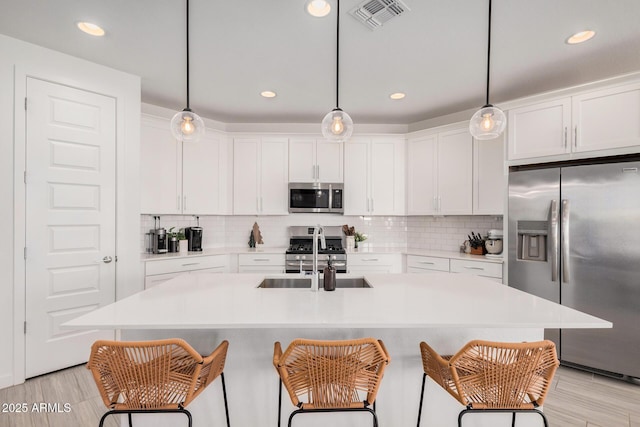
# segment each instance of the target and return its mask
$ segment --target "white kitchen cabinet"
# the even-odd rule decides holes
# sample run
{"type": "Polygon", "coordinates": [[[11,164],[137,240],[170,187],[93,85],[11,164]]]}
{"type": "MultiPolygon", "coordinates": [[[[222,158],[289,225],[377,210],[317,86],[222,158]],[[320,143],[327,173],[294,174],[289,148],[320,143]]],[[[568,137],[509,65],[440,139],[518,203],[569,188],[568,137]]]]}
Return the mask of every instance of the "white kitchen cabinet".
{"type": "Polygon", "coordinates": [[[503,265],[500,263],[495,263],[471,260],[450,259],[450,272],[455,273],[464,273],[473,275],[486,277],[498,282],[502,282],[503,271],[502,273],[503,265]]]}
{"type": "Polygon", "coordinates": [[[403,215],[405,203],[405,167],[405,140],[401,138],[376,137],[372,139],[366,138],[352,138],[345,147],[345,171],[344,175],[345,209],[345,215],[403,215]]]}
{"type": "Polygon", "coordinates": [[[331,142],[319,139],[291,139],[289,143],[289,182],[323,182],[328,183],[343,182],[343,142],[331,142]]]}
{"type": "Polygon", "coordinates": [[[409,140],[408,153],[408,215],[467,215],[472,213],[472,202],[473,140],[468,130],[468,124],[464,126],[415,139],[409,140]]]}
{"type": "Polygon", "coordinates": [[[217,273],[222,273],[228,271],[228,255],[204,255],[202,256],[192,256],[150,261],[145,262],[145,289],[155,286],[183,274],[210,272],[217,273]]]}
{"type": "Polygon", "coordinates": [[[640,146],[640,83],[635,83],[580,93],[573,96],[511,109],[508,118],[508,160],[526,159],[530,158],[617,149],[636,146],[640,146]]]}
{"type": "Polygon", "coordinates": [[[506,183],[504,167],[504,134],[497,138],[489,140],[474,140],[473,167],[473,214],[492,215],[501,215],[504,213],[505,195],[505,187],[506,183]]]}
{"type": "Polygon", "coordinates": [[[288,141],[284,138],[240,138],[234,140],[234,158],[233,213],[243,215],[283,215],[288,214],[287,188],[288,180],[288,141]]]}
{"type": "Polygon", "coordinates": [[[627,85],[590,92],[572,97],[573,151],[580,152],[620,148],[640,145],[640,83],[627,85]]]}
{"type": "Polygon", "coordinates": [[[208,128],[199,141],[185,143],[175,140],[171,134],[168,119],[143,115],[141,122],[141,160],[140,164],[141,188],[141,213],[158,214],[189,214],[210,215],[227,213],[227,183],[228,171],[226,159],[228,149],[225,135],[208,128]]]}
{"type": "Polygon", "coordinates": [[[569,143],[571,122],[571,100],[569,97],[525,106],[509,110],[508,115],[508,156],[509,160],[564,154],[571,152],[569,143]]]}
{"type": "Polygon", "coordinates": [[[402,270],[402,262],[400,253],[355,253],[347,252],[347,272],[356,274],[365,273],[400,273],[402,270]]]}
{"type": "Polygon", "coordinates": [[[276,254],[254,253],[249,254],[238,254],[238,271],[241,273],[285,273],[285,254],[276,254]]]}
{"type": "Polygon", "coordinates": [[[449,272],[450,266],[450,261],[448,258],[444,258],[416,255],[407,255],[407,273],[424,273],[445,272],[449,272]]]}

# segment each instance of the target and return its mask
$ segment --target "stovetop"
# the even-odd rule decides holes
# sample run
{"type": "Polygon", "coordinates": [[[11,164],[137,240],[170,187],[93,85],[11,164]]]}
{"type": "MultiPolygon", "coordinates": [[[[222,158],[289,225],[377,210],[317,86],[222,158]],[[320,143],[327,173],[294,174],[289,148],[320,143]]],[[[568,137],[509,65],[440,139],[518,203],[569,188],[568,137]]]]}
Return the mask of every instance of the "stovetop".
{"type": "MultiPolygon", "coordinates": [[[[286,254],[312,254],[313,252],[312,238],[290,238],[290,247],[286,250],[286,254]]],[[[326,243],[326,249],[322,249],[318,241],[318,254],[344,254],[346,252],[342,245],[342,238],[332,238],[328,237],[325,239],[326,243]]]]}

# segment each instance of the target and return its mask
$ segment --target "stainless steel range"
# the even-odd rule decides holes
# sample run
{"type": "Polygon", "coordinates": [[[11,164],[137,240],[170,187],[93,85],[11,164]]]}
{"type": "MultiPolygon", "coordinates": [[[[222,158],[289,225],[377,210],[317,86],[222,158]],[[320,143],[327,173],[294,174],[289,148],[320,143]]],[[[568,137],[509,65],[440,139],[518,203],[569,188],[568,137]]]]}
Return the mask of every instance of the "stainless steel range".
{"type": "MultiPolygon", "coordinates": [[[[313,235],[314,227],[289,227],[290,241],[290,245],[286,252],[286,273],[312,272],[313,268],[313,235]]],[[[341,227],[323,227],[326,241],[326,249],[318,248],[318,271],[322,272],[329,258],[337,273],[346,273],[347,265],[346,252],[343,245],[342,231],[341,227]]]]}

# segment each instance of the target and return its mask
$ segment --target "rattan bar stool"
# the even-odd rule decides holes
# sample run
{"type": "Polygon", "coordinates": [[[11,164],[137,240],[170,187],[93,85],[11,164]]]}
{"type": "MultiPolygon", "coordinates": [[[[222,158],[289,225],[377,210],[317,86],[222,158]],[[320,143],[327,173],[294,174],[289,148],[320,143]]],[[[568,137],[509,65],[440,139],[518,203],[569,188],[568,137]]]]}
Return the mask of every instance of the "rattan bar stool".
{"type": "Polygon", "coordinates": [[[98,389],[105,405],[109,410],[100,418],[99,427],[103,426],[105,420],[109,415],[128,414],[129,427],[132,427],[132,414],[153,413],[184,413],[188,419],[188,426],[192,427],[192,417],[189,411],[185,409],[203,390],[219,376],[221,379],[227,427],[230,427],[225,383],[223,371],[229,342],[224,341],[208,356],[204,357],[199,354],[182,339],[167,339],[163,340],[130,342],[97,340],[93,345],[87,368],[91,370],[98,389]]]}
{"type": "Polygon", "coordinates": [[[512,413],[512,427],[515,426],[516,412],[535,412],[541,416],[545,427],[549,425],[544,414],[537,408],[543,404],[553,377],[559,364],[554,343],[548,340],[525,343],[506,343],[475,340],[468,343],[453,356],[441,356],[424,342],[420,344],[424,372],[417,425],[419,427],[424,395],[426,376],[430,377],[465,407],[458,416],[458,426],[462,427],[462,417],[468,413],[489,413],[501,412],[512,413]]]}
{"type": "Polygon", "coordinates": [[[288,424],[291,427],[293,416],[302,413],[367,411],[373,415],[373,427],[379,426],[375,409],[375,401],[384,371],[390,359],[382,341],[371,338],[362,339],[328,341],[300,339],[294,340],[283,354],[279,341],[275,343],[273,363],[279,375],[278,427],[281,421],[282,385],[286,388],[293,404],[299,408],[290,414],[288,424]]]}

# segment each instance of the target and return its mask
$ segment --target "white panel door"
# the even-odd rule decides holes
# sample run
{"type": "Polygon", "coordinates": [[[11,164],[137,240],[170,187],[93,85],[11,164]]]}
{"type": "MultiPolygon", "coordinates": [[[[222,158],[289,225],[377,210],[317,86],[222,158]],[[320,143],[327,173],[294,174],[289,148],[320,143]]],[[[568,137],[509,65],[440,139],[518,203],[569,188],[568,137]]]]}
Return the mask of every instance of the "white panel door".
{"type": "Polygon", "coordinates": [[[391,215],[396,214],[400,207],[398,205],[400,201],[396,198],[396,172],[395,168],[397,161],[396,143],[389,141],[374,141],[371,143],[370,160],[371,167],[370,182],[370,211],[376,215],[391,215]]]}
{"type": "Polygon", "coordinates": [[[220,176],[221,166],[221,155],[222,135],[209,130],[198,142],[182,142],[182,201],[183,213],[188,214],[212,215],[221,213],[221,192],[222,188],[220,176]]]}
{"type": "Polygon", "coordinates": [[[259,163],[260,142],[259,139],[236,139],[234,142],[234,157],[233,162],[234,166],[233,177],[233,214],[257,214],[259,211],[259,177],[258,173],[259,163]]]}
{"type": "Polygon", "coordinates": [[[259,214],[288,215],[288,143],[287,139],[263,139],[261,146],[261,162],[260,166],[261,186],[261,193],[259,197],[259,214]]]}
{"type": "Polygon", "coordinates": [[[369,169],[369,153],[370,142],[365,139],[352,138],[345,147],[344,198],[344,215],[370,215],[370,201],[368,184],[370,172],[369,169]]]}
{"type": "Polygon", "coordinates": [[[436,213],[436,204],[435,200],[436,194],[437,154],[437,135],[432,135],[427,137],[409,141],[408,146],[408,173],[407,180],[408,194],[407,207],[409,215],[431,215],[436,213]]]}
{"type": "Polygon", "coordinates": [[[113,339],[114,331],[79,331],[62,329],[60,324],[114,301],[115,297],[115,174],[116,170],[115,133],[115,99],[35,79],[29,78],[27,82],[28,109],[26,115],[26,313],[26,377],[31,377],[87,361],[92,343],[97,339],[113,339]]]}
{"type": "Polygon", "coordinates": [[[180,186],[181,144],[172,135],[169,128],[169,121],[152,117],[142,117],[141,124],[141,139],[140,143],[141,151],[140,173],[141,185],[141,213],[152,214],[181,214],[181,190],[180,186]]]}
{"type": "Polygon", "coordinates": [[[473,141],[467,126],[462,129],[440,133],[438,145],[438,175],[437,182],[438,190],[437,201],[438,213],[444,215],[466,215],[472,213],[472,195],[473,141]]]}
{"type": "Polygon", "coordinates": [[[289,182],[313,182],[317,180],[316,149],[316,144],[314,139],[303,139],[299,140],[293,139],[289,143],[289,182]]]}
{"type": "Polygon", "coordinates": [[[322,140],[318,140],[316,150],[317,180],[327,183],[343,182],[343,142],[333,142],[322,140]]]}

